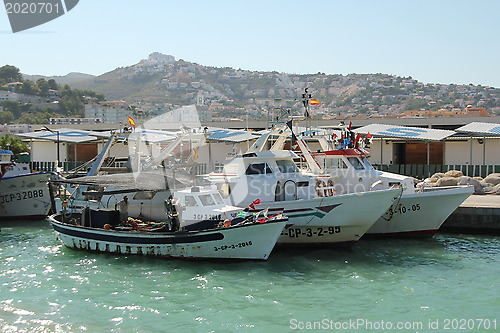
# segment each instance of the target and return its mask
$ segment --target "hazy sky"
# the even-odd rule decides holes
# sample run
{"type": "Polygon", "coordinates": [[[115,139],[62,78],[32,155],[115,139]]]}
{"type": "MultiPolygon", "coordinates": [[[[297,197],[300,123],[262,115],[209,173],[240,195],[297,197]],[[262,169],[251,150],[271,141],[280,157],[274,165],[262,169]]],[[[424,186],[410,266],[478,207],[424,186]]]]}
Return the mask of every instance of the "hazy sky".
{"type": "Polygon", "coordinates": [[[284,0],[173,1],[167,0],[80,0],[77,6],[65,15],[41,26],[17,34],[12,34],[5,10],[0,10],[0,65],[9,64],[19,67],[24,74],[63,75],[69,72],[81,72],[98,75],[122,66],[132,65],[156,51],[204,65],[223,66],[252,70],[304,73],[324,72],[329,74],[380,73],[410,76],[419,81],[437,83],[478,84],[500,88],[500,0],[453,1],[443,0],[367,0],[363,1],[311,0],[306,1],[284,0]]]}

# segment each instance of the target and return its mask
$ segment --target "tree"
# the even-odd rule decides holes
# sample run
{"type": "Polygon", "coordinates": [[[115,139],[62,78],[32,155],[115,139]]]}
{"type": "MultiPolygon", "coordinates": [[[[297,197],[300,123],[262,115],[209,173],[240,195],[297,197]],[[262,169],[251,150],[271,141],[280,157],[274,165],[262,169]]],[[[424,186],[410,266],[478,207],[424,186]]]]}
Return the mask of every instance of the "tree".
{"type": "Polygon", "coordinates": [[[13,113],[9,111],[2,111],[4,112],[0,112],[0,124],[8,124],[12,123],[12,122],[15,118],[13,113]]]}
{"type": "Polygon", "coordinates": [[[40,94],[43,96],[47,96],[50,88],[49,83],[43,78],[41,78],[36,81],[36,84],[39,90],[40,90],[40,94]]]}
{"type": "Polygon", "coordinates": [[[22,76],[19,69],[17,67],[9,65],[5,65],[5,66],[0,67],[0,84],[3,83],[7,83],[20,81],[22,80],[22,76]]]}
{"type": "Polygon", "coordinates": [[[19,153],[28,151],[28,147],[26,143],[25,143],[18,137],[7,134],[4,135],[4,136],[0,138],[0,147],[3,149],[7,149],[11,150],[14,154],[14,155],[18,155],[19,153]]]}
{"type": "Polygon", "coordinates": [[[28,95],[35,95],[37,90],[35,85],[30,81],[27,80],[22,82],[24,83],[20,86],[19,91],[21,93],[28,95]]]}
{"type": "Polygon", "coordinates": [[[58,86],[56,81],[53,79],[49,79],[48,81],[49,89],[56,90],[58,90],[58,86]]]}

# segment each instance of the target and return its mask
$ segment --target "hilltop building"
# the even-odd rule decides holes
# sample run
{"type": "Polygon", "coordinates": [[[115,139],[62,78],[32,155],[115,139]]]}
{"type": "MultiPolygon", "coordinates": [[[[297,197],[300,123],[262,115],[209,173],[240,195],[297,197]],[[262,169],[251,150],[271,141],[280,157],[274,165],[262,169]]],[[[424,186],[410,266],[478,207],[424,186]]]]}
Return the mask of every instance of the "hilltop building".
{"type": "Polygon", "coordinates": [[[49,122],[50,122],[51,125],[65,125],[84,124],[95,124],[102,123],[102,119],[100,118],[81,118],[72,117],[68,118],[50,118],[49,122]]]}
{"type": "Polygon", "coordinates": [[[465,108],[465,112],[459,109],[441,109],[436,111],[422,110],[415,110],[405,111],[400,114],[399,117],[424,117],[428,118],[437,117],[486,117],[490,116],[488,112],[485,107],[476,107],[469,105],[465,108]]]}

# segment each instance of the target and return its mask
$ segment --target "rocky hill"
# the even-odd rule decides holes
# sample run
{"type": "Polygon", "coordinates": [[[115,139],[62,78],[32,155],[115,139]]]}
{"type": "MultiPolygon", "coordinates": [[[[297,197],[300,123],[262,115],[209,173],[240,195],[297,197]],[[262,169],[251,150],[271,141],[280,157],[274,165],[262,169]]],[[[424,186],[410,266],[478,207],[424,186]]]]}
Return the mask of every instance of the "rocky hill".
{"type": "Polygon", "coordinates": [[[490,113],[500,112],[500,89],[489,87],[469,85],[425,84],[408,77],[401,77],[384,74],[365,74],[329,75],[322,73],[300,75],[274,72],[251,71],[226,67],[222,68],[201,65],[182,60],[176,60],[173,56],[153,53],[149,58],[129,67],[122,67],[88,80],[73,83],[74,87],[91,90],[104,94],[108,100],[121,99],[137,105],[146,110],[171,108],[184,105],[195,104],[206,106],[217,114],[225,116],[236,116],[243,113],[263,116],[274,106],[292,106],[297,105],[304,88],[308,87],[314,98],[321,101],[321,105],[313,110],[317,116],[327,116],[358,113],[376,115],[398,114],[406,110],[436,110],[441,109],[462,110],[468,105],[487,107],[490,113]]]}

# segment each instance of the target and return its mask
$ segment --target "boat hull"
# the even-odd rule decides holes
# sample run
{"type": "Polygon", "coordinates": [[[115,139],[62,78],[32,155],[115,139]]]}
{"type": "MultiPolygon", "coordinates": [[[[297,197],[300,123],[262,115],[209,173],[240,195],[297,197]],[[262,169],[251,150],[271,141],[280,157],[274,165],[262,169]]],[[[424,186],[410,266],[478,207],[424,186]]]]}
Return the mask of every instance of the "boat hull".
{"type": "Polygon", "coordinates": [[[48,215],[51,205],[49,189],[47,182],[54,177],[52,173],[34,173],[9,177],[5,177],[0,180],[0,217],[4,219],[43,219],[48,215]]]}
{"type": "Polygon", "coordinates": [[[400,236],[405,237],[429,237],[436,233],[444,222],[462,202],[468,198],[473,192],[473,188],[469,186],[465,187],[438,188],[428,191],[409,194],[403,194],[400,199],[396,199],[386,212],[384,213],[366,233],[367,237],[379,236],[386,237],[400,236]]]}
{"type": "Polygon", "coordinates": [[[287,222],[287,219],[278,220],[255,224],[192,232],[146,232],[107,230],[67,224],[57,220],[55,214],[48,219],[62,242],[66,247],[92,251],[132,255],[145,255],[178,258],[244,259],[261,260],[267,260],[282,230],[287,222]]]}
{"type": "MultiPolygon", "coordinates": [[[[401,189],[373,191],[320,198],[308,200],[303,200],[272,202],[261,202],[260,207],[269,207],[269,214],[282,211],[289,219],[289,223],[294,225],[282,231],[278,244],[315,244],[344,245],[351,244],[360,239],[363,235],[388,208],[401,193],[401,189]]],[[[255,213],[260,210],[250,210],[255,213]]]]}

